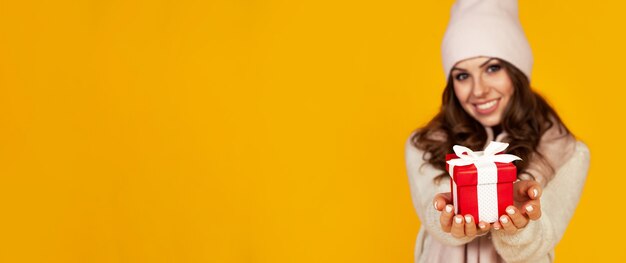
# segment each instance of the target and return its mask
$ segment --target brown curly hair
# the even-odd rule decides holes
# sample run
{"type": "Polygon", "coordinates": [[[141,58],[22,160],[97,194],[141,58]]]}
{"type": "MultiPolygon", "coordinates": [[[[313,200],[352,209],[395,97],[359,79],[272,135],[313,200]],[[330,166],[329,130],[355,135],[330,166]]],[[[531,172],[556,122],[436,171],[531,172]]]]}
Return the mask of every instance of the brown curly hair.
{"type": "MultiPolygon", "coordinates": [[[[554,173],[554,168],[549,165],[546,160],[537,150],[542,135],[554,125],[561,125],[567,134],[571,134],[556,112],[543,97],[531,89],[529,81],[525,74],[507,61],[499,59],[502,66],[511,79],[514,89],[514,93],[510,102],[506,106],[500,126],[493,128],[505,131],[508,135],[506,142],[510,143],[505,153],[517,155],[524,160],[530,160],[534,158],[547,164],[554,173]]],[[[443,173],[434,179],[438,182],[446,174],[445,167],[445,155],[451,152],[453,146],[459,144],[475,150],[483,148],[488,138],[484,127],[464,110],[454,93],[454,87],[452,73],[450,75],[442,97],[442,104],[439,113],[423,127],[417,130],[411,139],[411,143],[417,148],[425,152],[423,159],[439,170],[443,173]]],[[[522,161],[514,162],[519,174],[524,173],[530,162],[522,161]]]]}

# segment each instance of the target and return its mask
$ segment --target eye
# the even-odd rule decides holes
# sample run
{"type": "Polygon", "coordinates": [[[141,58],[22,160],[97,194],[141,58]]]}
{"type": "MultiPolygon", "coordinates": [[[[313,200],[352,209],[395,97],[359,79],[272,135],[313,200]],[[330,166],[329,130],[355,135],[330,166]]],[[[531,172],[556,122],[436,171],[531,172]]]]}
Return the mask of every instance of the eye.
{"type": "Polygon", "coordinates": [[[459,73],[461,74],[457,74],[455,77],[455,79],[460,81],[465,79],[469,76],[468,75],[467,73],[459,73]]]}
{"type": "Polygon", "coordinates": [[[487,72],[496,72],[501,69],[501,66],[497,64],[492,64],[494,65],[490,65],[487,69],[487,72]]]}

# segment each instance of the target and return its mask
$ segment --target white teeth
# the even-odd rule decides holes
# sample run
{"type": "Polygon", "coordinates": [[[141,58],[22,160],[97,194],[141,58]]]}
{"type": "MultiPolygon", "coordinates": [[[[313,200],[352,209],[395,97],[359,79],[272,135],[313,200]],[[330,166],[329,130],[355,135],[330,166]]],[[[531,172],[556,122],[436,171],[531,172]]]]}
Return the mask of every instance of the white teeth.
{"type": "Polygon", "coordinates": [[[489,102],[483,104],[477,105],[477,108],[482,110],[491,108],[493,106],[497,103],[497,100],[493,100],[489,102]]]}

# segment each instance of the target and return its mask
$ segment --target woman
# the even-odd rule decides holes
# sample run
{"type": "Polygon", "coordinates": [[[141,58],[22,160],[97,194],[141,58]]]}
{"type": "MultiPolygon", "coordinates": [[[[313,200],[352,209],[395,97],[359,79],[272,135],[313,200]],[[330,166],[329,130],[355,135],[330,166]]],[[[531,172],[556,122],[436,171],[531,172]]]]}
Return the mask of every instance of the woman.
{"type": "Polygon", "coordinates": [[[415,250],[415,262],[553,262],[554,248],[561,238],[572,216],[581,194],[589,166],[589,151],[585,144],[576,140],[550,105],[530,88],[530,74],[533,62],[531,50],[519,22],[516,0],[459,0],[452,8],[451,18],[442,45],[444,71],[448,81],[443,93],[441,110],[427,125],[412,133],[406,143],[406,162],[413,202],[421,223],[415,250]],[[445,155],[451,151],[453,145],[462,145],[474,150],[484,149],[489,141],[509,142],[506,152],[520,157],[525,161],[517,161],[518,179],[514,184],[514,204],[506,209],[507,214],[494,223],[478,222],[470,215],[455,215],[450,196],[450,180],[445,170],[445,155]]]}

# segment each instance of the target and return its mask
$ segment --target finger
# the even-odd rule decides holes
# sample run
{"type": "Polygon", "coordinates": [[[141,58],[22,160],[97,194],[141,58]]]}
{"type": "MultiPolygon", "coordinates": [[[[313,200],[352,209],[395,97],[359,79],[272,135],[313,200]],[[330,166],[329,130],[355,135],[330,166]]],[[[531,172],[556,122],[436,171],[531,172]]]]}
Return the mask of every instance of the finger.
{"type": "Polygon", "coordinates": [[[526,226],[528,222],[528,218],[524,215],[514,206],[509,206],[505,210],[514,225],[518,228],[522,228],[526,226]]]}
{"type": "Polygon", "coordinates": [[[440,223],[443,231],[449,233],[451,230],[452,224],[453,210],[453,206],[451,205],[446,205],[444,211],[441,212],[440,219],[440,223]]]}
{"type": "Polygon", "coordinates": [[[490,224],[483,221],[480,221],[478,224],[478,228],[477,235],[481,235],[485,234],[490,231],[491,226],[490,224]]]}
{"type": "Polygon", "coordinates": [[[495,221],[497,222],[494,222],[492,226],[494,230],[498,230],[502,229],[502,227],[500,223],[498,222],[500,221],[495,221]]]}
{"type": "Polygon", "coordinates": [[[535,195],[535,190],[537,193],[537,199],[540,195],[540,184],[535,181],[523,180],[515,182],[514,185],[514,198],[515,200],[520,202],[524,202],[530,199],[532,200],[535,195]]]}
{"type": "Polygon", "coordinates": [[[513,224],[510,219],[507,215],[502,215],[499,220],[503,228],[507,234],[514,234],[517,230],[517,229],[513,224]]]}
{"type": "Polygon", "coordinates": [[[473,237],[476,236],[477,232],[476,224],[473,218],[473,216],[468,214],[464,216],[465,222],[465,235],[469,237],[473,237]]]}
{"type": "Polygon", "coordinates": [[[448,193],[440,193],[435,196],[433,200],[433,205],[436,210],[441,211],[442,211],[447,204],[451,203],[450,192],[446,192],[448,193]]]}
{"type": "Polygon", "coordinates": [[[534,201],[529,201],[524,204],[524,208],[529,219],[532,220],[538,220],[541,216],[541,211],[540,202],[537,200],[532,200],[534,201]]]}
{"type": "Polygon", "coordinates": [[[451,230],[452,237],[453,236],[458,238],[466,236],[465,235],[464,226],[464,221],[463,216],[459,215],[455,215],[457,216],[454,216],[453,224],[451,230]]]}
{"type": "Polygon", "coordinates": [[[527,194],[530,198],[531,199],[536,200],[540,198],[541,197],[542,189],[538,182],[530,181],[532,182],[529,186],[527,190],[527,194]]]}

